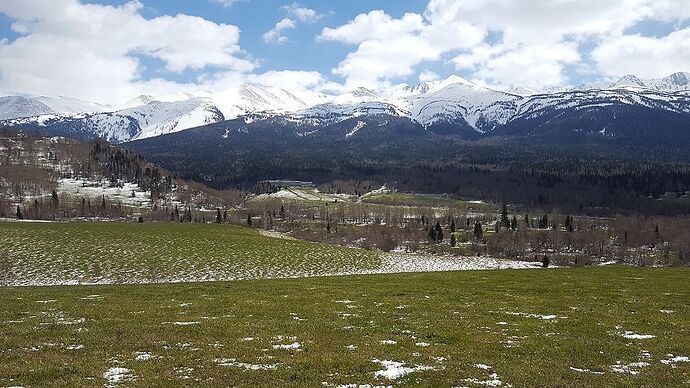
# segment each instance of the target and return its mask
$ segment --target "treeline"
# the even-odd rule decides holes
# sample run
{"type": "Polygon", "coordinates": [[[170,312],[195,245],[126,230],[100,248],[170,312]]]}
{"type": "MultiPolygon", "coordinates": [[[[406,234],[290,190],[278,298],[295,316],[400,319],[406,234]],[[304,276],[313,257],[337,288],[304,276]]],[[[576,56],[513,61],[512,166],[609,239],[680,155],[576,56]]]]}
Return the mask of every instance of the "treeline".
{"type": "MultiPolygon", "coordinates": [[[[690,265],[690,217],[628,217],[604,218],[555,213],[530,214],[505,205],[498,210],[481,212],[464,208],[418,206],[412,207],[340,202],[319,205],[277,200],[263,200],[249,203],[244,217],[246,225],[285,232],[297,238],[313,241],[387,251],[400,250],[412,253],[422,252],[462,256],[488,255],[493,257],[542,262],[545,256],[551,264],[572,266],[589,265],[611,261],[643,266],[652,265],[690,265]]],[[[243,215],[239,212],[233,222],[242,221],[243,215]]]]}
{"type": "Polygon", "coordinates": [[[165,138],[130,145],[185,178],[205,183],[217,189],[233,188],[251,190],[256,183],[268,179],[280,179],[312,181],[320,187],[351,194],[362,194],[363,188],[357,187],[360,182],[368,182],[371,189],[384,185],[405,192],[451,195],[494,202],[506,201],[528,207],[586,215],[640,214],[649,215],[690,214],[690,201],[682,200],[690,188],[690,157],[650,150],[607,148],[602,145],[580,146],[571,150],[564,146],[533,146],[529,144],[482,141],[474,144],[435,138],[429,139],[389,141],[384,144],[340,142],[294,141],[288,138],[279,140],[239,139],[242,143],[219,146],[216,142],[201,141],[201,145],[195,145],[194,152],[184,150],[171,154],[172,138],[165,138]]]}

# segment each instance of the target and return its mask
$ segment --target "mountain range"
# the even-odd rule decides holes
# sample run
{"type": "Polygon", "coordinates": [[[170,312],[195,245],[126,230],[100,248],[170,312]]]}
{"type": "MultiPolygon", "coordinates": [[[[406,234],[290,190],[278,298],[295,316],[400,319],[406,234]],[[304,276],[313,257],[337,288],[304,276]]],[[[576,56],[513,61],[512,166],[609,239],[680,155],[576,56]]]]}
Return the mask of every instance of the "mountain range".
{"type": "Polygon", "coordinates": [[[355,119],[352,127],[343,134],[345,139],[355,139],[371,117],[381,115],[409,120],[423,130],[436,135],[472,140],[490,136],[536,136],[548,133],[568,133],[597,134],[604,137],[634,136],[641,131],[645,136],[666,136],[665,131],[690,141],[690,73],[676,73],[660,79],[645,80],[629,75],[612,84],[597,84],[537,91],[522,88],[503,91],[478,84],[457,76],[412,86],[400,85],[382,89],[359,88],[335,95],[295,92],[267,85],[244,84],[223,93],[159,97],[142,95],[119,106],[110,106],[64,97],[34,97],[12,96],[0,97],[0,125],[81,138],[100,137],[119,143],[156,137],[206,125],[228,122],[226,137],[233,131],[250,131],[255,122],[268,122],[288,128],[298,137],[314,136],[328,126],[355,119]]]}

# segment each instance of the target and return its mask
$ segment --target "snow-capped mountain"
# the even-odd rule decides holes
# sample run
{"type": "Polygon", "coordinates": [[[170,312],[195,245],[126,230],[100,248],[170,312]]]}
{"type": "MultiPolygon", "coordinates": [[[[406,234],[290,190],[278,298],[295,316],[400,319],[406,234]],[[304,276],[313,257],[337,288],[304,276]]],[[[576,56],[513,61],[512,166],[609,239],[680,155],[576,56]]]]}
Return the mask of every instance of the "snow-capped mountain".
{"type": "Polygon", "coordinates": [[[202,92],[195,95],[187,93],[162,96],[141,95],[115,108],[68,98],[7,96],[0,99],[0,125],[76,134],[84,137],[97,136],[120,142],[158,136],[225,120],[240,118],[247,124],[272,118],[281,120],[295,127],[305,127],[299,133],[317,133],[321,127],[360,117],[380,115],[395,116],[413,121],[432,133],[472,139],[484,136],[512,122],[547,117],[553,112],[599,108],[615,105],[656,110],[678,114],[690,114],[690,73],[676,73],[660,79],[646,80],[629,75],[612,84],[595,83],[537,91],[526,88],[517,88],[507,91],[485,86],[458,76],[411,86],[399,85],[382,89],[357,88],[337,95],[328,95],[316,92],[294,91],[260,84],[242,84],[219,93],[202,92]]]}
{"type": "Polygon", "coordinates": [[[108,111],[110,107],[99,104],[61,96],[57,97],[51,97],[43,96],[35,97],[7,96],[5,97],[0,97],[0,120],[35,116],[47,114],[65,114],[92,113],[108,111]]]}
{"type": "Polygon", "coordinates": [[[37,116],[11,119],[3,122],[5,126],[21,127],[38,130],[44,128],[49,131],[55,131],[62,135],[70,135],[80,137],[102,137],[114,142],[120,142],[157,136],[224,120],[224,116],[209,99],[201,98],[195,98],[186,100],[174,102],[151,101],[144,105],[123,109],[115,112],[66,114],[45,114],[37,116]]]}
{"type": "Polygon", "coordinates": [[[614,89],[630,87],[648,89],[665,92],[674,92],[686,90],[690,90],[690,73],[684,72],[678,72],[660,79],[643,80],[633,75],[627,75],[621,78],[620,80],[609,87],[610,89],[614,89]]]}
{"type": "Polygon", "coordinates": [[[0,97],[0,120],[36,116],[46,114],[54,113],[48,106],[38,101],[19,96],[6,96],[4,97],[0,97]]]}

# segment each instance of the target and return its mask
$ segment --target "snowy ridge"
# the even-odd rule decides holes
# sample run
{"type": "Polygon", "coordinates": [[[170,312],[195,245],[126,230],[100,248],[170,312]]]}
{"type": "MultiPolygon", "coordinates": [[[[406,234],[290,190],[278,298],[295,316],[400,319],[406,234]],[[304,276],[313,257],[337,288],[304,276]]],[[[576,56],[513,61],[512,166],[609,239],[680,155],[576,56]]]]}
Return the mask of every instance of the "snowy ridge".
{"type": "Polygon", "coordinates": [[[222,113],[208,99],[196,98],[177,102],[167,102],[153,101],[145,105],[113,112],[90,114],[86,113],[70,114],[49,114],[5,120],[3,124],[9,126],[28,126],[39,127],[66,126],[73,130],[99,137],[115,142],[122,142],[167,134],[224,120],[222,113]]]}
{"type": "Polygon", "coordinates": [[[65,97],[48,97],[44,96],[36,97],[8,96],[0,97],[0,120],[28,117],[50,114],[67,114],[88,113],[103,112],[109,110],[108,106],[98,104],[65,97]]]}
{"type": "Polygon", "coordinates": [[[451,76],[443,80],[420,83],[414,86],[400,85],[378,90],[361,87],[335,95],[304,91],[290,91],[282,88],[257,84],[241,84],[219,93],[203,92],[196,94],[182,93],[159,96],[141,95],[115,108],[65,97],[28,97],[14,96],[0,97],[0,125],[44,128],[48,130],[68,127],[70,131],[121,142],[158,136],[229,119],[242,118],[248,124],[258,120],[276,118],[295,125],[308,127],[309,133],[317,132],[320,125],[328,125],[363,116],[390,115],[411,119],[432,132],[435,125],[468,128],[480,134],[490,132],[515,120],[536,118],[554,111],[620,105],[636,106],[685,114],[690,113],[690,73],[679,72],[660,79],[645,80],[629,74],[613,84],[594,83],[536,91],[524,87],[503,91],[485,86],[458,76],[451,76]]]}

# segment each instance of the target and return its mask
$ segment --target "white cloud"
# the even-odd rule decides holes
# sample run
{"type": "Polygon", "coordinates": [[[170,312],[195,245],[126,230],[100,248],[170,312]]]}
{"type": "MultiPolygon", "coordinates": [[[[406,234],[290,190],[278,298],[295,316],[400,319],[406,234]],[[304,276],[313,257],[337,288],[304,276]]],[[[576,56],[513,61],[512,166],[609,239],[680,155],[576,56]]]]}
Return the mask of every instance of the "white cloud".
{"type": "Polygon", "coordinates": [[[366,14],[361,14],[357,16],[351,21],[344,25],[337,28],[324,28],[317,39],[324,40],[339,41],[344,43],[353,44],[358,44],[366,41],[375,40],[381,40],[395,38],[399,36],[418,32],[422,30],[424,26],[422,15],[412,13],[408,13],[399,19],[394,19],[382,10],[373,10],[366,14]]]}
{"type": "Polygon", "coordinates": [[[642,78],[660,78],[678,71],[690,71],[690,27],[672,33],[667,36],[659,38],[653,37],[645,37],[638,34],[607,39],[592,51],[592,57],[597,63],[599,69],[604,75],[613,76],[619,76],[623,74],[634,74],[642,78]]]}
{"type": "Polygon", "coordinates": [[[447,60],[459,70],[469,71],[472,77],[489,84],[508,86],[544,87],[561,85],[569,82],[565,69],[591,72],[589,52],[584,51],[586,42],[602,45],[591,54],[604,76],[636,69],[641,74],[651,74],[655,64],[664,59],[666,65],[657,67],[658,72],[667,72],[674,68],[687,68],[690,63],[685,35],[675,33],[660,39],[625,35],[628,29],[647,19],[670,24],[690,19],[690,0],[526,0],[430,0],[423,14],[406,14],[400,18],[394,18],[381,11],[373,11],[358,15],[346,24],[332,28],[324,28],[317,38],[322,41],[334,41],[358,46],[333,69],[333,73],[344,78],[349,86],[372,86],[383,85],[415,73],[415,68],[426,62],[447,60]],[[653,55],[644,57],[645,50],[653,55]]]}
{"type": "Polygon", "coordinates": [[[209,0],[213,3],[219,4],[225,7],[230,7],[234,4],[240,1],[245,1],[243,0],[209,0]]]}
{"type": "Polygon", "coordinates": [[[225,72],[242,74],[253,71],[257,66],[253,61],[245,58],[238,44],[240,32],[236,26],[211,22],[201,18],[184,15],[168,16],[146,19],[139,14],[143,4],[135,0],[118,7],[80,3],[76,0],[3,0],[0,4],[0,11],[13,19],[12,29],[21,34],[16,40],[0,42],[0,89],[29,94],[66,95],[103,102],[122,101],[145,92],[181,88],[178,84],[161,79],[141,80],[142,65],[136,55],[147,56],[161,61],[166,71],[177,72],[211,68],[225,72]]]}
{"type": "Polygon", "coordinates": [[[263,34],[263,38],[264,42],[269,43],[283,44],[289,41],[287,37],[283,35],[283,31],[290,29],[294,29],[296,26],[295,22],[291,19],[285,18],[275,24],[275,26],[270,30],[263,34]]]}
{"type": "Polygon", "coordinates": [[[303,22],[313,22],[318,20],[325,15],[319,13],[312,9],[301,6],[299,3],[293,3],[285,6],[283,8],[289,16],[303,22]]]}
{"type": "Polygon", "coordinates": [[[421,82],[435,81],[440,79],[440,76],[436,73],[432,71],[425,70],[420,73],[418,78],[420,83],[421,82]]]}
{"type": "Polygon", "coordinates": [[[284,6],[282,8],[288,16],[276,23],[273,28],[263,34],[262,39],[267,43],[281,44],[291,41],[283,34],[285,30],[295,29],[297,26],[297,21],[311,23],[316,21],[324,16],[312,9],[300,6],[297,2],[284,6]]]}
{"type": "Polygon", "coordinates": [[[348,44],[357,44],[358,48],[350,54],[333,69],[333,74],[346,78],[346,84],[351,87],[360,86],[375,87],[388,85],[392,80],[409,76],[415,72],[414,68],[422,62],[439,60],[444,52],[449,50],[470,47],[482,41],[484,33],[477,29],[464,23],[458,23],[452,26],[442,22],[437,24],[418,14],[408,13],[396,20],[379,9],[368,13],[359,15],[345,25],[335,28],[325,28],[317,38],[323,41],[336,41],[348,44]]]}

